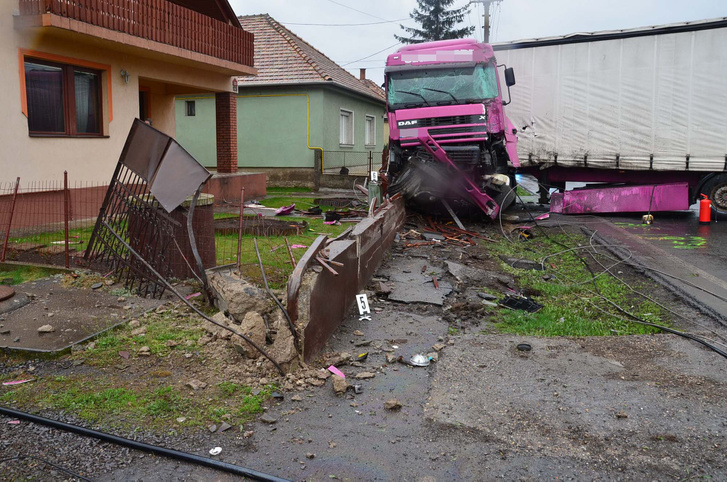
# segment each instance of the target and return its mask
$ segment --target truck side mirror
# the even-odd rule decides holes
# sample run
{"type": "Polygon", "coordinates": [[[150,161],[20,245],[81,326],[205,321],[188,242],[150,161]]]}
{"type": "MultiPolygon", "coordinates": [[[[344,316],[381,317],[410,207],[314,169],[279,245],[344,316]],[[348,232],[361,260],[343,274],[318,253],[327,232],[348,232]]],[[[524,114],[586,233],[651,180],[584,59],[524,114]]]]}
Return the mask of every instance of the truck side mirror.
{"type": "Polygon", "coordinates": [[[516,84],[515,76],[513,68],[506,68],[504,72],[506,85],[510,87],[516,84]]]}

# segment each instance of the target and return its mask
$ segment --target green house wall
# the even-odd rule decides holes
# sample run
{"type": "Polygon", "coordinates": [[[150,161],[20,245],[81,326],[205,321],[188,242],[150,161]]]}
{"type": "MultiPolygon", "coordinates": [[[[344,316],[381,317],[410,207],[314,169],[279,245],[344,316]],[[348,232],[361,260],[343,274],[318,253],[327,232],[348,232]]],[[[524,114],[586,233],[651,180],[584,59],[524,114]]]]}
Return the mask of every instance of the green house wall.
{"type": "MultiPolygon", "coordinates": [[[[238,98],[238,165],[242,168],[314,168],[314,148],[321,148],[327,152],[355,151],[360,152],[371,150],[380,153],[385,142],[383,117],[385,109],[383,104],[339,89],[308,86],[302,87],[255,89],[241,89],[238,98]],[[354,111],[354,146],[340,146],[340,109],[354,111]],[[365,146],[365,115],[373,115],[376,120],[376,146],[365,146]]],[[[215,101],[213,95],[179,96],[176,100],[176,110],[177,140],[204,166],[214,168],[216,164],[215,101]],[[185,101],[195,100],[195,116],[186,116],[185,101]]]]}

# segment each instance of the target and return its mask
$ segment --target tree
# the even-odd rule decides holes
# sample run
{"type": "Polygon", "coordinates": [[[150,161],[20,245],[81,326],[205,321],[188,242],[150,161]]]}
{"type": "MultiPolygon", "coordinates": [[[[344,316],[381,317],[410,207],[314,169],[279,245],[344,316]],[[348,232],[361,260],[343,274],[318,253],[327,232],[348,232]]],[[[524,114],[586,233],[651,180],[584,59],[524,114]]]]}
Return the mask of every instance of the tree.
{"type": "Polygon", "coordinates": [[[418,6],[409,16],[421,25],[421,29],[399,26],[412,37],[403,37],[395,35],[396,39],[405,44],[410,44],[430,41],[462,38],[473,33],[475,26],[457,29],[453,27],[463,21],[465,14],[469,12],[469,6],[456,9],[446,9],[453,4],[455,0],[417,0],[418,6]]]}

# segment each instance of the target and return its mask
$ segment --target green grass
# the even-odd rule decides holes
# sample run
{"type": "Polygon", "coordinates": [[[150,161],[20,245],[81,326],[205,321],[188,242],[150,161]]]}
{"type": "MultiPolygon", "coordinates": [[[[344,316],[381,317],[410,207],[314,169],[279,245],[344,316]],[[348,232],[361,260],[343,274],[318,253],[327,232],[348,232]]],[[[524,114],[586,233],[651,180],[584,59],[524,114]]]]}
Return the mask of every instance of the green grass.
{"type": "MultiPolygon", "coordinates": [[[[532,314],[516,310],[499,309],[496,325],[501,332],[525,335],[550,336],[595,336],[658,333],[657,329],[627,321],[628,317],[598,296],[596,292],[642,319],[658,324],[669,325],[669,321],[659,306],[634,294],[624,285],[606,273],[590,281],[593,276],[574,251],[559,254],[545,260],[546,271],[515,269],[503,262],[503,269],[516,277],[523,292],[531,294],[532,299],[544,305],[542,311],[532,314]],[[542,276],[547,273],[557,278],[545,281],[542,276]]],[[[502,255],[539,262],[545,257],[565,250],[559,243],[567,246],[588,245],[588,240],[580,235],[549,234],[550,239],[540,236],[528,242],[509,243],[505,241],[486,245],[493,255],[502,255]]],[[[595,275],[603,270],[586,254],[585,250],[581,250],[584,259],[588,261],[595,275]]],[[[604,264],[610,265],[612,261],[601,259],[604,264]]]]}
{"type": "MultiPolygon", "coordinates": [[[[196,341],[202,332],[197,317],[172,310],[161,314],[153,313],[141,318],[142,326],[147,327],[147,334],[131,337],[131,329],[126,323],[96,339],[93,348],[71,354],[67,360],[82,360],[88,368],[83,374],[56,376],[34,376],[35,382],[17,386],[7,391],[0,391],[0,404],[36,411],[43,410],[63,411],[90,422],[101,423],[107,426],[125,428],[142,425],[152,428],[166,428],[170,426],[204,426],[224,420],[231,424],[244,423],[263,411],[263,407],[277,386],[270,384],[255,392],[250,386],[228,381],[209,385],[202,393],[194,392],[184,384],[193,376],[185,374],[189,363],[203,364],[207,371],[215,372],[214,361],[199,355],[182,363],[184,353],[201,351],[196,341]],[[146,344],[154,354],[150,357],[139,357],[136,350],[146,344]],[[166,367],[185,365],[178,374],[166,367]],[[130,356],[126,360],[118,354],[122,351],[128,351],[130,356]],[[177,357],[169,364],[159,359],[177,357]],[[175,346],[167,346],[169,339],[179,343],[175,346]],[[185,417],[184,423],[176,421],[178,417],[185,417]]],[[[27,373],[11,372],[0,376],[0,380],[28,377],[27,373]]]]}
{"type": "Polygon", "coordinates": [[[3,284],[8,284],[15,285],[44,278],[63,272],[62,270],[57,270],[49,268],[27,265],[19,265],[0,263],[0,282],[3,284]]]}

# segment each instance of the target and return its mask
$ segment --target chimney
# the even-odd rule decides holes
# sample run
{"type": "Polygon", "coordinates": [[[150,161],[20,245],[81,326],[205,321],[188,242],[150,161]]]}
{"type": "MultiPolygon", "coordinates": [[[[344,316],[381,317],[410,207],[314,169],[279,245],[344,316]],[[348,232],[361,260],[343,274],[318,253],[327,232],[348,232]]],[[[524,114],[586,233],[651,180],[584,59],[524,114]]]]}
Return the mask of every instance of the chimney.
{"type": "Polygon", "coordinates": [[[361,68],[360,71],[360,80],[366,80],[366,70],[365,68],[361,68]]]}

